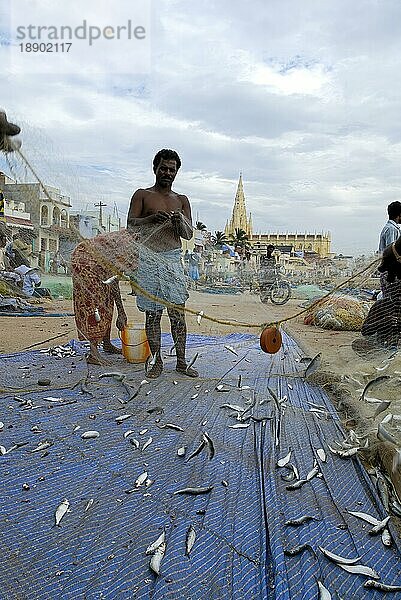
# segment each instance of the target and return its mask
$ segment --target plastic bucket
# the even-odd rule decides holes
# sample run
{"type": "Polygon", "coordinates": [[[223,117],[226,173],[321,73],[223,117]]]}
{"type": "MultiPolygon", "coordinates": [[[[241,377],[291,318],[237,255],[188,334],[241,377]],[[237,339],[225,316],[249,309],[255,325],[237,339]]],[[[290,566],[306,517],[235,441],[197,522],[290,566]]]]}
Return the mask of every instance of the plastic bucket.
{"type": "Polygon", "coordinates": [[[144,363],[151,354],[144,326],[141,324],[128,323],[121,332],[122,350],[122,354],[127,361],[131,363],[144,363]]]}

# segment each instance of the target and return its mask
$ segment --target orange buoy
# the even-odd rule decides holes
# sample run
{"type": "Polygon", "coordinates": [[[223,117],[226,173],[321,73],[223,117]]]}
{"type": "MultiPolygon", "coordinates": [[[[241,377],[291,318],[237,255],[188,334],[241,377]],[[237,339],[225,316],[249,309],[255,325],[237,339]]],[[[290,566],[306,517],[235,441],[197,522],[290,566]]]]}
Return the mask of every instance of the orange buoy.
{"type": "Polygon", "coordinates": [[[281,348],[282,344],[282,337],[279,328],[275,326],[271,326],[264,329],[260,336],[260,345],[262,350],[266,353],[273,354],[277,352],[281,348]]]}

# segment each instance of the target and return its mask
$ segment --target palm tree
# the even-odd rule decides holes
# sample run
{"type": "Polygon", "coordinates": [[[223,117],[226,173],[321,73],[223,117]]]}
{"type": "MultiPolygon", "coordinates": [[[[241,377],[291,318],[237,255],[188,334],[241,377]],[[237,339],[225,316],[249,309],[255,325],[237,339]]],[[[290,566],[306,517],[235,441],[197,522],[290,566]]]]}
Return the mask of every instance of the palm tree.
{"type": "Polygon", "coordinates": [[[224,232],[220,231],[215,231],[215,234],[213,238],[213,241],[216,246],[221,246],[224,244],[228,243],[228,241],[226,237],[224,232]]]}
{"type": "Polygon", "coordinates": [[[199,221],[197,221],[195,227],[197,230],[201,231],[205,231],[207,230],[207,226],[203,223],[199,221]]]}
{"type": "Polygon", "coordinates": [[[248,235],[246,234],[245,230],[237,228],[235,230],[235,234],[231,236],[231,238],[235,246],[244,247],[245,247],[248,240],[248,235]]]}

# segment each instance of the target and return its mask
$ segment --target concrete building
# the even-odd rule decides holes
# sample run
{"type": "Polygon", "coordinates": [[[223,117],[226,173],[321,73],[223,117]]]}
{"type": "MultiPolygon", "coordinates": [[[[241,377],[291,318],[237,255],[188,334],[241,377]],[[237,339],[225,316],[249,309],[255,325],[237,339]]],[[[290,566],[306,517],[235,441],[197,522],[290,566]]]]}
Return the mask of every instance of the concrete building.
{"type": "Polygon", "coordinates": [[[25,205],[26,212],[30,214],[30,218],[35,236],[33,243],[33,253],[39,267],[47,273],[50,269],[52,259],[60,249],[60,238],[70,236],[69,223],[69,211],[71,207],[70,198],[54,187],[46,186],[50,199],[43,190],[39,183],[17,183],[0,172],[0,186],[8,203],[12,203],[12,207],[25,205]]]}
{"type": "Polygon", "coordinates": [[[257,255],[265,253],[268,245],[272,244],[278,249],[288,253],[303,257],[309,254],[314,254],[320,258],[326,258],[332,256],[331,249],[331,236],[329,232],[313,233],[300,233],[296,232],[276,233],[254,233],[251,213],[247,216],[245,197],[243,188],[242,173],[240,175],[231,218],[227,223],[225,229],[225,234],[228,239],[234,236],[236,229],[241,229],[245,231],[248,237],[249,244],[257,255]]]}

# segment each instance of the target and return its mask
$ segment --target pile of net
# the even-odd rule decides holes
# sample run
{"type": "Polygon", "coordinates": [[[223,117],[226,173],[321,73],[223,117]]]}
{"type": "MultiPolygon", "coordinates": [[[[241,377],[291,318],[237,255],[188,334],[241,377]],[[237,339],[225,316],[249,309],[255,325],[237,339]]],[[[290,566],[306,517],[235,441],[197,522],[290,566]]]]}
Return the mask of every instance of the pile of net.
{"type": "Polygon", "coordinates": [[[313,305],[304,318],[304,323],[308,325],[313,325],[328,329],[343,331],[360,331],[363,323],[370,309],[370,302],[362,301],[354,297],[343,295],[332,296],[318,303],[313,305]]]}

